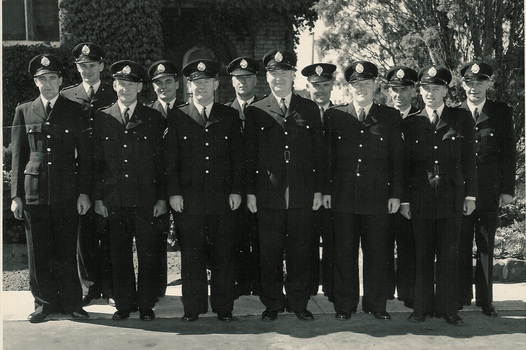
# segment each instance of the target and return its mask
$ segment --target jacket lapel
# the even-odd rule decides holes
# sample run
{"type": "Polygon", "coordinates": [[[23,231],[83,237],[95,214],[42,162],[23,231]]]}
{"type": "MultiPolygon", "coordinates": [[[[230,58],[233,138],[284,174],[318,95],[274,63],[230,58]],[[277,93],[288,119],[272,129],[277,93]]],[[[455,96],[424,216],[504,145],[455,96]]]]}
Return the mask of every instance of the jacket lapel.
{"type": "Polygon", "coordinates": [[[446,105],[443,110],[438,123],[436,127],[436,130],[438,130],[449,125],[450,117],[450,110],[446,105]]]}
{"type": "Polygon", "coordinates": [[[136,127],[142,123],[142,121],[144,113],[144,107],[142,104],[138,103],[137,104],[133,113],[130,117],[130,119],[127,125],[126,124],[126,129],[132,129],[136,127]]]}
{"type": "Polygon", "coordinates": [[[204,126],[206,125],[206,121],[204,120],[203,119],[199,112],[193,103],[191,103],[186,107],[188,108],[188,112],[187,114],[196,122],[200,125],[204,126]]]}
{"type": "MultiPolygon", "coordinates": [[[[271,93],[267,98],[267,110],[271,116],[272,116],[281,127],[284,128],[284,118],[282,114],[282,112],[276,99],[271,93]]],[[[291,100],[291,105],[292,103],[292,98],[291,100]]]]}
{"type": "Polygon", "coordinates": [[[422,127],[426,129],[433,130],[435,129],[435,126],[432,124],[431,123],[426,111],[425,108],[421,110],[420,113],[417,113],[418,119],[417,119],[422,127]]]}
{"type": "Polygon", "coordinates": [[[370,109],[368,114],[366,116],[364,121],[364,125],[367,127],[377,123],[377,120],[375,116],[378,112],[378,108],[377,105],[373,104],[370,109]]]}
{"type": "Polygon", "coordinates": [[[33,107],[33,113],[38,117],[44,120],[44,121],[47,120],[47,119],[42,101],[40,97],[40,96],[34,100],[32,105],[33,107]]]}

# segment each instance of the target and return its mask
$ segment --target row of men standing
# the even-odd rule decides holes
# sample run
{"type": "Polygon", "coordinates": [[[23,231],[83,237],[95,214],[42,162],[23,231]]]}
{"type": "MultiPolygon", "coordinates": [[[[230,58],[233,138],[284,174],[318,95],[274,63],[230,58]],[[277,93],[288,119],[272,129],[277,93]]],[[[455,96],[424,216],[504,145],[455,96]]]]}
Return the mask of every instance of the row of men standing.
{"type": "MultiPolygon", "coordinates": [[[[336,319],[346,320],[355,312],[359,297],[357,256],[360,237],[364,254],[364,310],[382,319],[390,318],[384,307],[389,293],[385,279],[391,251],[389,221],[396,220],[406,227],[401,234],[407,236],[407,220],[395,217],[402,196],[406,196],[414,217],[426,212],[423,232],[432,234],[438,209],[420,206],[421,194],[404,195],[403,170],[405,162],[401,123],[395,110],[372,104],[377,68],[368,62],[356,62],[344,71],[355,102],[327,110],[328,98],[318,105],[294,94],[292,85],[297,57],[292,52],[272,50],[263,59],[272,94],[252,102],[257,62],[249,58],[237,58],[228,67],[237,96],[231,103],[236,112],[213,101],[220,64],[207,60],[194,61],[183,68],[194,101],[183,105],[174,100],[177,85],[175,65],[168,61],[158,61],[150,67],[148,76],[140,66],[130,61],[116,62],[111,68],[119,102],[94,114],[96,103],[113,94],[111,87],[88,79],[101,76],[103,54],[95,44],[82,43],[72,51],[84,83],[63,91],[62,95],[78,98],[89,114],[87,120],[94,123],[79,133],[79,151],[78,164],[84,159],[93,167],[95,189],[91,195],[95,201],[95,215],[81,217],[80,246],[102,248],[102,255],[81,252],[80,257],[111,255],[112,263],[94,264],[103,267],[101,276],[111,276],[108,267],[113,266],[113,282],[99,282],[91,286],[87,298],[115,296],[117,310],[114,319],[126,319],[138,306],[143,320],[154,320],[153,306],[166,287],[166,260],[159,274],[164,259],[150,257],[165,248],[165,235],[160,234],[167,220],[166,199],[175,213],[182,254],[184,321],[192,322],[208,309],[206,267],[211,267],[212,309],[222,321],[231,321],[234,297],[252,292],[259,294],[266,308],[262,320],[271,321],[286,308],[303,320],[314,319],[307,307],[309,296],[317,292],[317,277],[319,234],[313,234],[313,221],[324,227],[324,268],[330,268],[332,259],[325,257],[335,241],[334,293],[328,281],[333,274],[324,270],[324,291],[335,303],[336,319]],[[159,99],[151,106],[161,111],[156,113],[137,102],[137,94],[150,77],[159,99]],[[233,241],[238,243],[237,253],[246,259],[234,266],[257,266],[258,259],[247,253],[260,251],[260,278],[246,269],[234,279],[233,241]],[[132,238],[135,234],[139,255],[139,286],[136,292],[131,255],[132,238]],[[286,296],[283,292],[283,251],[287,259],[286,296]],[[325,157],[321,123],[325,123],[325,137],[331,157],[325,157]],[[245,180],[247,212],[241,206],[245,180]],[[162,146],[159,140],[166,123],[169,127],[162,146]],[[330,207],[334,216],[334,240],[330,237],[332,229],[330,207]],[[96,244],[82,245],[82,236],[96,244]],[[243,157],[243,134],[247,157],[243,157]],[[323,165],[330,171],[324,176],[323,165]],[[326,209],[318,212],[323,202],[326,209]]],[[[438,147],[439,141],[464,140],[466,145],[446,145],[451,152],[434,156],[433,177],[428,179],[435,196],[452,197],[451,181],[464,181],[473,187],[474,164],[469,165],[470,128],[445,121],[447,128],[437,122],[436,131],[443,129],[434,142],[411,129],[403,129],[407,146],[411,139],[419,147],[405,148],[414,164],[426,170],[431,153],[425,147],[438,147]],[[437,161],[445,162],[446,169],[437,167],[437,161]],[[448,167],[466,172],[455,175],[448,167]]],[[[418,80],[425,92],[424,101],[436,102],[439,115],[443,112],[443,96],[427,92],[426,87],[447,87],[452,75],[441,67],[426,67],[418,76],[406,67],[394,67],[387,76],[396,105],[402,90],[410,91],[418,80]]],[[[437,306],[429,295],[429,257],[435,253],[427,251],[416,277],[423,289],[413,299],[410,280],[404,293],[399,287],[399,298],[416,311],[410,319],[420,321],[436,311],[450,323],[461,324],[451,301],[445,309],[437,289],[437,306]]],[[[301,71],[309,79],[314,98],[330,94],[335,66],[317,63],[301,71]]],[[[510,163],[514,155],[504,143],[510,124],[497,133],[494,125],[483,125],[479,140],[485,144],[483,162],[498,149],[510,163]]],[[[42,56],[30,68],[36,83],[52,70],[42,56]]],[[[467,68],[466,87],[473,81],[487,81],[488,67],[481,64],[482,72],[467,68]]],[[[39,322],[57,308],[39,307],[29,321],[39,322]]],[[[452,288],[443,268],[437,276],[437,285],[452,288]]],[[[86,198],[79,196],[79,214],[87,212],[86,198]]],[[[398,255],[411,255],[411,247],[403,254],[402,240],[397,237],[398,255]]],[[[491,299],[480,297],[484,312],[491,306],[491,299]]],[[[458,204],[446,215],[458,217],[458,204]]],[[[401,213],[410,218],[409,205],[401,213]]],[[[446,197],[444,206],[451,207],[453,202],[446,197]]],[[[505,177],[499,176],[491,182],[495,185],[505,177]]],[[[508,183],[504,193],[514,194],[508,183]]],[[[445,245],[455,245],[459,240],[453,239],[445,245]]],[[[428,117],[423,110],[413,114],[428,117]]],[[[483,284],[490,285],[486,272],[483,284]]]]}

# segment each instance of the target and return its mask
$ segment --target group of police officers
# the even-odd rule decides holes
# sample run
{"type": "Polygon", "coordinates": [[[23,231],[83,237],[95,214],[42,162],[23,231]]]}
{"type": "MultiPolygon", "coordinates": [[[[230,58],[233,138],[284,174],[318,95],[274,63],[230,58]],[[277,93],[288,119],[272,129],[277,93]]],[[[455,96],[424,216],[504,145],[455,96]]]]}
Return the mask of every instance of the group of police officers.
{"type": "Polygon", "coordinates": [[[298,58],[289,50],[271,50],[262,57],[271,94],[260,97],[254,95],[259,62],[249,57],[238,57],[227,66],[237,96],[224,106],[214,100],[221,64],[208,58],[190,62],[182,68],[192,99],[187,103],[177,100],[178,71],[174,63],[165,59],[152,64],[147,71],[134,61],[125,60],[112,63],[113,86],[100,81],[105,52],[94,43],[80,43],[71,51],[83,82],[62,90],[62,61],[46,53],[33,58],[28,67],[41,96],[16,108],[13,124],[12,209],[16,218],[25,221],[29,256],[30,285],[36,309],[29,317],[31,324],[46,321],[51,313],[65,313],[81,319],[90,317],[82,307],[102,297],[115,307],[114,320],[123,320],[138,310],[142,321],[155,320],[154,305],[165,294],[167,279],[166,243],[171,211],[181,251],[183,322],[192,322],[208,310],[208,285],[212,310],[223,322],[233,321],[234,300],[243,295],[258,294],[265,307],[262,321],[274,321],[285,309],[306,322],[315,319],[307,307],[310,296],[317,294],[320,278],[320,237],[323,244],[321,279],[324,293],[334,305],[337,321],[350,320],[360,300],[359,247],[363,252],[363,311],[383,320],[391,319],[385,305],[397,290],[398,299],[414,310],[409,319],[420,323],[431,317],[444,318],[448,324],[463,325],[457,311],[472,301],[472,238],[476,241],[476,302],[486,316],[498,316],[492,304],[492,259],[499,208],[511,202],[514,194],[515,146],[511,108],[485,98],[491,83],[492,67],[480,61],[466,63],[460,71],[467,100],[455,109],[444,103],[453,74],[438,64],[425,67],[418,72],[406,66],[392,67],[384,76],[396,109],[374,103],[378,67],[367,61],[355,61],[343,71],[353,101],[335,106],[330,100],[336,66],[322,62],[304,67],[301,74],[307,77],[311,100],[298,96],[293,86],[298,58]],[[150,80],[158,99],[147,106],[138,101],[138,95],[150,80]],[[420,110],[410,104],[418,91],[426,107],[420,110]],[[138,257],[138,282],[134,279],[133,240],[138,257]]]}

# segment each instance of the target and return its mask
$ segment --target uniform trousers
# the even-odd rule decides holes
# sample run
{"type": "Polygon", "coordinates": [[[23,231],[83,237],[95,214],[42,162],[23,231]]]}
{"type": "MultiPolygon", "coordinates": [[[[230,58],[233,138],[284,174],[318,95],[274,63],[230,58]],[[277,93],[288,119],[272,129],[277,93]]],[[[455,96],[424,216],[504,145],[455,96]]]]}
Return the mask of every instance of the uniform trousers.
{"type": "Polygon", "coordinates": [[[415,247],[415,266],[414,311],[415,317],[421,317],[434,313],[449,315],[457,314],[458,282],[458,253],[461,217],[455,217],[436,219],[423,219],[412,217],[415,247]],[[435,255],[436,257],[436,292],[434,282],[435,274],[434,270],[435,255]]]}
{"type": "Polygon", "coordinates": [[[178,227],[179,241],[181,252],[182,298],[185,313],[195,315],[206,313],[208,309],[208,297],[207,262],[209,261],[211,272],[210,286],[212,311],[219,314],[232,312],[234,303],[233,241],[234,232],[233,227],[233,212],[220,215],[196,215],[178,214],[175,219],[178,227]]]}
{"type": "Polygon", "coordinates": [[[157,296],[162,297],[166,295],[167,282],[167,239],[169,234],[170,228],[170,211],[157,218],[157,226],[158,234],[156,235],[157,243],[156,255],[157,259],[157,273],[159,282],[157,296]]]}
{"type": "Polygon", "coordinates": [[[65,313],[71,313],[82,307],[82,290],[78,274],[76,254],[79,216],[77,212],[75,201],[68,204],[52,206],[46,205],[24,205],[24,214],[28,254],[30,288],[35,301],[35,311],[48,314],[60,312],[65,313]]]}
{"type": "Polygon", "coordinates": [[[153,206],[128,208],[118,207],[108,207],[109,219],[110,247],[113,276],[113,295],[117,310],[129,310],[135,307],[150,309],[154,307],[157,298],[158,282],[156,261],[157,236],[156,224],[157,218],[153,218],[153,206]],[[134,236],[137,250],[138,266],[138,280],[136,285],[133,257],[133,240],[134,236]]]}
{"type": "Polygon", "coordinates": [[[387,267],[388,245],[389,215],[361,215],[337,212],[333,211],[334,223],[334,250],[335,254],[334,263],[334,307],[337,312],[356,312],[360,294],[359,271],[358,262],[360,239],[363,253],[363,284],[364,294],[361,307],[366,311],[379,313],[386,310],[387,292],[387,267]]]}
{"type": "Polygon", "coordinates": [[[312,208],[297,208],[287,210],[258,208],[258,216],[260,251],[260,272],[262,292],[260,298],[266,308],[279,311],[286,307],[293,311],[300,311],[306,309],[310,297],[309,288],[312,256],[312,208]],[[283,270],[283,259],[285,253],[286,276],[284,281],[283,270]],[[286,297],[282,291],[285,286],[286,297]]]}
{"type": "Polygon", "coordinates": [[[477,246],[475,276],[476,298],[477,304],[483,306],[491,304],[493,300],[492,288],[493,282],[493,263],[495,234],[498,223],[498,212],[483,212],[476,210],[470,215],[462,218],[459,252],[459,303],[468,305],[473,297],[472,287],[473,283],[473,265],[472,258],[473,236],[477,246]]]}
{"type": "Polygon", "coordinates": [[[320,236],[322,240],[322,252],[321,275],[322,290],[329,299],[332,300],[333,290],[333,271],[334,249],[334,240],[332,210],[322,207],[313,213],[313,257],[312,264],[313,268],[311,274],[311,294],[317,294],[320,280],[320,269],[319,265],[320,259],[320,236]]]}

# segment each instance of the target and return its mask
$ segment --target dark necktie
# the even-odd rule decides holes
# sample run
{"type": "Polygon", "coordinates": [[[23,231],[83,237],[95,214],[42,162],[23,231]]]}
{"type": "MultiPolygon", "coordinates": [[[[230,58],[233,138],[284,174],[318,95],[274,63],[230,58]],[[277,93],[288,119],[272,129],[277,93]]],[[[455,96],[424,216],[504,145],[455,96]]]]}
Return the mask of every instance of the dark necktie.
{"type": "Polygon", "coordinates": [[[432,123],[435,127],[435,129],[438,124],[439,120],[439,116],[436,110],[433,110],[433,118],[432,123]]]}
{"type": "Polygon", "coordinates": [[[285,98],[282,98],[280,102],[280,108],[284,117],[286,117],[287,111],[286,101],[285,98]]]}
{"type": "Polygon", "coordinates": [[[167,115],[170,109],[170,103],[168,103],[170,102],[166,103],[166,113],[167,115]]]}
{"type": "Polygon", "coordinates": [[[130,118],[129,113],[129,109],[127,106],[124,112],[124,116],[123,119],[125,127],[128,123],[130,118]]]}
{"type": "Polygon", "coordinates": [[[90,101],[93,100],[94,94],[94,90],[93,86],[90,85],[88,93],[88,98],[89,96],[90,101]]]}
{"type": "Polygon", "coordinates": [[[478,108],[475,108],[473,116],[475,121],[475,123],[478,119],[480,115],[479,110],[478,112],[478,108]]]}
{"type": "Polygon", "coordinates": [[[247,102],[245,102],[247,101],[243,102],[242,107],[242,120],[245,120],[246,111],[247,107],[247,102]]]}
{"type": "Polygon", "coordinates": [[[323,126],[324,120],[324,113],[325,109],[323,107],[319,107],[320,111],[320,116],[322,124],[323,126]]]}
{"type": "Polygon", "coordinates": [[[359,118],[360,122],[362,122],[363,123],[365,119],[366,116],[363,108],[360,108],[359,114],[359,118]]]}
{"type": "Polygon", "coordinates": [[[51,103],[48,100],[48,102],[45,109],[46,116],[49,117],[49,116],[52,111],[51,103]]]}
{"type": "Polygon", "coordinates": [[[206,111],[206,107],[203,107],[201,116],[204,121],[206,122],[208,118],[207,117],[206,111]]]}

